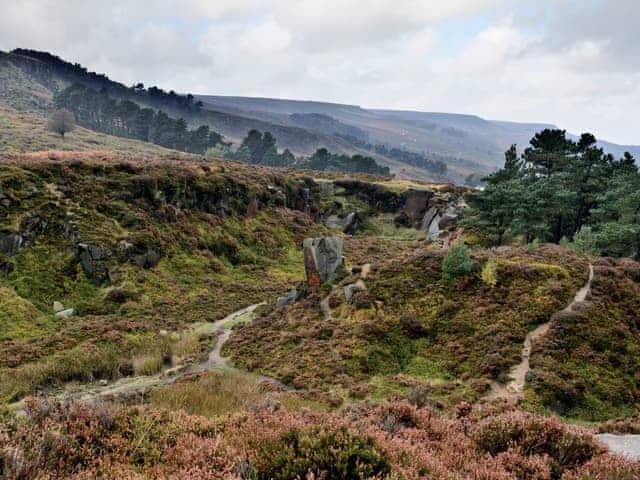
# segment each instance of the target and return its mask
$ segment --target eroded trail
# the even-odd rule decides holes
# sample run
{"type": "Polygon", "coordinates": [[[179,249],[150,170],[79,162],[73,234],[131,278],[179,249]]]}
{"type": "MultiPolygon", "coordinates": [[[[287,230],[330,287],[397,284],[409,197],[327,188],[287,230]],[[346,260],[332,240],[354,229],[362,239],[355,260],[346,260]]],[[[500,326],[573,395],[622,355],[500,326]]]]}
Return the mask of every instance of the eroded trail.
{"type": "MultiPolygon", "coordinates": [[[[239,371],[241,370],[230,366],[227,358],[221,355],[221,350],[231,334],[231,326],[234,320],[241,316],[255,311],[258,307],[267,304],[263,302],[243,308],[212,324],[211,333],[219,333],[215,346],[206,359],[200,363],[191,365],[165,368],[155,375],[125,377],[107,384],[93,383],[78,386],[53,395],[52,397],[61,400],[78,400],[88,402],[104,399],[115,398],[126,398],[143,393],[151,389],[169,385],[186,376],[216,369],[239,371]]],[[[279,381],[271,377],[258,375],[259,379],[285,387],[279,381]]],[[[19,411],[22,407],[22,401],[13,406],[19,411]]]]}
{"type": "MultiPolygon", "coordinates": [[[[549,322],[542,324],[527,334],[523,346],[521,357],[521,362],[513,367],[509,373],[510,381],[506,384],[495,381],[491,384],[490,390],[483,400],[488,401],[501,399],[508,400],[516,400],[522,397],[524,390],[526,380],[526,376],[530,369],[530,356],[533,343],[537,341],[547,334],[551,326],[551,320],[549,322]]],[[[573,311],[577,304],[584,302],[590,290],[594,272],[593,266],[589,264],[589,276],[587,282],[576,294],[572,302],[559,313],[567,313],[573,311]]]]}

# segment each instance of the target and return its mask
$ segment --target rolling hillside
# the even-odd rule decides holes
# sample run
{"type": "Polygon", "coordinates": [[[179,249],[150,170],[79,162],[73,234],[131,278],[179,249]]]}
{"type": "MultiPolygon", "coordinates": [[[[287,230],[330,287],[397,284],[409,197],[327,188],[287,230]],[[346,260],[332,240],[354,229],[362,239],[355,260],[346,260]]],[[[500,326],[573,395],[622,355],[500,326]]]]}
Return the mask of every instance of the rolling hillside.
{"type": "MultiPolygon", "coordinates": [[[[75,82],[98,90],[103,89],[112,97],[134,101],[142,106],[161,109],[173,116],[185,118],[190,128],[205,124],[237,146],[250,129],[271,132],[276,138],[280,149],[287,148],[297,155],[308,156],[322,146],[333,152],[350,155],[357,154],[373,157],[400,178],[462,182],[467,175],[474,172],[487,173],[502,165],[504,152],[513,142],[523,148],[536,132],[552,125],[493,121],[470,115],[388,110],[369,110],[356,106],[322,102],[224,96],[199,95],[192,97],[163,91],[154,87],[144,89],[130,87],[44,52],[19,49],[9,53],[0,52],[0,105],[3,109],[4,135],[21,124],[19,116],[30,115],[39,117],[40,124],[51,109],[53,95],[75,82]],[[447,165],[445,174],[439,166],[447,165]]],[[[67,148],[66,145],[51,146],[52,138],[42,140],[43,130],[34,139],[24,144],[19,143],[29,132],[14,137],[11,144],[5,139],[0,149],[29,151],[35,148],[67,148]]],[[[623,146],[601,142],[601,147],[619,157],[627,150],[640,157],[640,146],[623,146]]],[[[88,141],[89,147],[101,148],[110,142],[103,138],[88,141]]]]}
{"type": "MultiPolygon", "coordinates": [[[[488,120],[472,115],[445,113],[387,110],[369,110],[357,106],[322,102],[224,96],[200,95],[196,96],[209,107],[259,119],[268,119],[290,125],[299,125],[305,115],[320,114],[331,118],[342,128],[358,129],[369,143],[386,145],[418,152],[425,152],[435,157],[445,158],[454,171],[471,169],[486,171],[502,165],[504,151],[514,143],[524,148],[535,133],[545,128],[558,128],[550,124],[509,122],[488,120]]],[[[640,156],[640,146],[627,146],[600,141],[602,148],[618,157],[628,150],[636,156],[640,156]]],[[[344,134],[337,127],[333,134],[344,134]]]]}

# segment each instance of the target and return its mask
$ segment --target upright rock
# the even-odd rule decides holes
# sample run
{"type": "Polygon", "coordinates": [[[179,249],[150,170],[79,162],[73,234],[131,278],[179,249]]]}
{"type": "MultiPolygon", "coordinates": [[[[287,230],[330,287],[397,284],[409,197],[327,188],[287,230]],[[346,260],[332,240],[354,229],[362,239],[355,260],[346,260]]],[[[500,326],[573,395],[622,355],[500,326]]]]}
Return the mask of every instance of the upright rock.
{"type": "Polygon", "coordinates": [[[303,243],[304,260],[307,279],[307,283],[310,287],[314,288],[323,283],[331,280],[344,270],[343,249],[343,239],[333,236],[332,237],[310,238],[305,239],[303,243]]]}

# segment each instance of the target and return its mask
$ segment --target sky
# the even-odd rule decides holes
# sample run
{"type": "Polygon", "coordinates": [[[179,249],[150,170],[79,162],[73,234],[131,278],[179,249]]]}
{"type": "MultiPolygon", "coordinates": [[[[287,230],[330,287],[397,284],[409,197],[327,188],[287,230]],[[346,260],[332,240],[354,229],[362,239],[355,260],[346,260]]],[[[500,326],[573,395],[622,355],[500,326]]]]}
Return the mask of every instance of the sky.
{"type": "Polygon", "coordinates": [[[124,0],[0,0],[0,51],[19,47],[46,50],[127,84],[140,82],[186,93],[270,97],[338,102],[370,107],[474,114],[488,119],[552,123],[573,133],[592,132],[599,138],[623,144],[640,144],[640,0],[315,0],[166,0],[146,1],[124,0]]]}

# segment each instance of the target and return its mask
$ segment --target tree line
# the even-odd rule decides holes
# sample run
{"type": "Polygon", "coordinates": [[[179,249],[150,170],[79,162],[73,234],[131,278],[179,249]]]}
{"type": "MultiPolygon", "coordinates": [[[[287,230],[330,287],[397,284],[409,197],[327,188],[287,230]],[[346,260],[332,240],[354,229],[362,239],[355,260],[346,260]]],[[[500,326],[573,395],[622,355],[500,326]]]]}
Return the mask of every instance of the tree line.
{"type": "MultiPolygon", "coordinates": [[[[430,153],[419,153],[402,149],[395,147],[390,148],[383,144],[372,144],[354,135],[338,134],[335,135],[349,142],[355,146],[408,164],[434,173],[440,176],[445,176],[447,172],[447,164],[439,155],[430,153]]],[[[455,161],[456,159],[451,158],[446,160],[455,161]]]]}
{"type": "Polygon", "coordinates": [[[75,84],[58,93],[55,98],[55,104],[57,108],[68,110],[74,114],[78,124],[90,129],[116,136],[130,138],[152,143],[168,148],[196,154],[203,154],[210,148],[223,143],[222,136],[205,125],[190,130],[185,120],[171,118],[164,111],[141,107],[131,100],[118,100],[111,97],[105,89],[99,91],[79,84],[75,84]]]}
{"type": "Polygon", "coordinates": [[[381,166],[372,158],[359,155],[350,156],[332,153],[325,148],[318,149],[312,156],[305,158],[297,158],[286,148],[282,153],[278,152],[275,137],[269,132],[262,133],[254,129],[249,132],[236,152],[228,153],[229,157],[248,163],[267,166],[290,167],[326,171],[355,172],[387,176],[390,174],[389,168],[381,166]]]}
{"type": "Polygon", "coordinates": [[[466,200],[470,207],[465,217],[465,223],[479,232],[492,244],[498,245],[519,236],[526,242],[539,241],[568,244],[585,251],[601,255],[640,257],[640,175],[633,156],[627,152],[620,160],[598,148],[594,135],[585,132],[578,141],[568,139],[564,130],[545,129],[534,136],[523,153],[519,154],[514,144],[505,154],[505,163],[503,168],[486,177],[484,190],[466,194],[466,200]]]}
{"type": "Polygon", "coordinates": [[[55,74],[73,84],[78,83],[95,89],[99,91],[104,89],[109,95],[121,99],[127,99],[151,105],[160,109],[178,110],[184,113],[198,113],[202,108],[204,103],[195,100],[194,96],[190,94],[183,95],[171,90],[167,92],[156,86],[146,88],[141,82],[130,87],[110,79],[107,75],[90,71],[78,63],[71,63],[47,52],[28,49],[14,49],[12,54],[37,60],[49,66],[55,74]]]}

